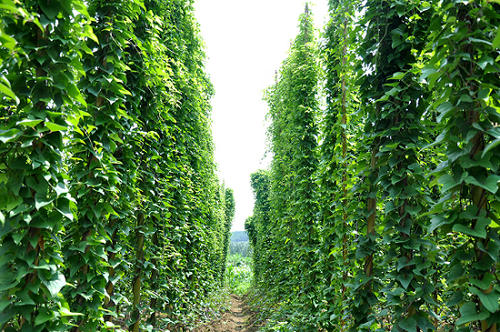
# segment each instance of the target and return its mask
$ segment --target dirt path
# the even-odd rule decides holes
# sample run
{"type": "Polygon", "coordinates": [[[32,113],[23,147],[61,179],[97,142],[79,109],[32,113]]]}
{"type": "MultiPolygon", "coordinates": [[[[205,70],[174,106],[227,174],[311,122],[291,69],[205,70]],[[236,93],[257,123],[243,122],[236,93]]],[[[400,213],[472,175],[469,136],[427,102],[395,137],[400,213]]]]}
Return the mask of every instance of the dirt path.
{"type": "Polygon", "coordinates": [[[197,332],[227,332],[236,331],[249,332],[253,332],[257,331],[257,327],[249,326],[251,323],[252,313],[243,300],[243,299],[235,295],[231,295],[231,307],[230,311],[224,314],[221,319],[208,325],[199,328],[194,331],[197,332]]]}

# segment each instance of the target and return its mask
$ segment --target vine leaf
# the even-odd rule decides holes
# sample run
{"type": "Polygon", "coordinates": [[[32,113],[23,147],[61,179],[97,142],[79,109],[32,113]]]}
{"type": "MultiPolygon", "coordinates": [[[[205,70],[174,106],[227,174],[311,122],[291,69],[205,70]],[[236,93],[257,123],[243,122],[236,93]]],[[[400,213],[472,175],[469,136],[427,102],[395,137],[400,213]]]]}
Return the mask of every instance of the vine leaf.
{"type": "Polygon", "coordinates": [[[39,123],[43,121],[44,120],[36,119],[25,119],[21,121],[19,121],[15,124],[18,125],[20,125],[30,127],[32,128],[39,124],[39,123]]]}
{"type": "Polygon", "coordinates": [[[499,298],[499,294],[494,290],[487,294],[480,290],[475,287],[471,287],[470,290],[472,293],[478,296],[481,302],[484,306],[489,312],[494,313],[498,311],[499,309],[499,304],[498,302],[499,298]]]}
{"type": "Polygon", "coordinates": [[[54,200],[48,198],[41,194],[36,194],[34,198],[35,202],[35,208],[38,210],[45,206],[46,206],[52,202],[54,200]]]}
{"type": "Polygon", "coordinates": [[[488,153],[491,150],[499,145],[500,145],[500,138],[498,138],[496,139],[487,145],[482,154],[481,158],[483,158],[487,152],[488,153]]]}
{"type": "Polygon", "coordinates": [[[16,105],[19,104],[19,100],[17,97],[9,87],[4,84],[0,82],[0,93],[1,93],[9,97],[15,101],[16,105]]]}
{"type": "Polygon", "coordinates": [[[431,218],[431,224],[430,224],[428,232],[431,233],[436,229],[442,226],[451,222],[447,221],[448,220],[440,215],[436,215],[431,218]]]}
{"type": "Polygon", "coordinates": [[[459,185],[460,183],[461,182],[457,182],[451,175],[447,174],[445,174],[439,178],[438,182],[443,185],[442,191],[445,192],[446,192],[459,185]]]}
{"type": "MultiPolygon", "coordinates": [[[[14,196],[10,193],[8,192],[6,188],[1,188],[0,191],[0,209],[4,209],[8,211],[12,210],[22,203],[23,202],[22,198],[14,196]]],[[[0,222],[4,223],[5,222],[4,215],[0,216],[0,222]]]]}
{"type": "Polygon", "coordinates": [[[45,125],[48,129],[54,132],[59,131],[64,131],[68,128],[65,126],[64,126],[54,123],[50,122],[46,122],[45,125]]]}
{"type": "Polygon", "coordinates": [[[61,315],[61,317],[78,316],[85,316],[81,313],[78,313],[72,312],[68,309],[63,307],[59,312],[61,315]]]}
{"type": "Polygon", "coordinates": [[[10,301],[8,300],[0,299],[0,312],[3,312],[6,307],[10,305],[10,301]]]}
{"type": "Polygon", "coordinates": [[[409,317],[409,318],[402,320],[399,322],[399,326],[406,331],[411,332],[416,332],[417,330],[417,323],[415,318],[413,317],[409,317]]]}
{"type": "Polygon", "coordinates": [[[57,273],[54,277],[54,278],[48,281],[43,282],[47,289],[50,293],[52,297],[56,297],[57,295],[60,291],[66,284],[66,280],[63,274],[61,273],[57,273]]]}
{"type": "Polygon", "coordinates": [[[490,220],[487,218],[478,218],[477,224],[476,225],[473,229],[465,225],[459,224],[454,225],[453,227],[453,231],[458,232],[459,232],[472,236],[481,238],[485,239],[487,234],[486,229],[486,227],[490,224],[490,220]]]}
{"type": "Polygon", "coordinates": [[[53,1],[49,3],[48,1],[40,1],[40,7],[49,20],[54,20],[54,18],[58,15],[59,11],[59,10],[55,5],[56,2],[53,1]]]}
{"type": "Polygon", "coordinates": [[[497,192],[498,188],[498,183],[500,180],[500,176],[496,175],[489,175],[484,181],[480,181],[475,178],[471,176],[466,177],[464,181],[468,184],[472,184],[480,187],[494,194],[497,192]]]}
{"type": "Polygon", "coordinates": [[[41,325],[42,324],[50,320],[55,318],[54,312],[52,311],[50,311],[44,308],[45,309],[41,309],[35,320],[35,326],[41,325]]]}
{"type": "Polygon", "coordinates": [[[492,43],[492,47],[495,49],[500,47],[500,28],[497,28],[497,32],[495,37],[492,43]]]}
{"type": "Polygon", "coordinates": [[[454,106],[449,102],[444,102],[437,107],[437,111],[440,113],[438,117],[437,118],[437,122],[440,123],[444,117],[446,117],[454,108],[454,106]]]}
{"type": "Polygon", "coordinates": [[[471,280],[470,283],[475,286],[481,289],[485,289],[489,288],[491,283],[494,279],[493,275],[491,273],[487,273],[482,280],[474,279],[471,280]]]}
{"type": "Polygon", "coordinates": [[[399,275],[398,278],[398,279],[403,287],[407,290],[410,283],[413,278],[413,275],[411,274],[407,274],[403,275],[399,275]]]}
{"type": "Polygon", "coordinates": [[[401,80],[406,74],[406,72],[398,72],[394,73],[392,77],[388,78],[390,80],[401,80]]]}
{"type": "Polygon", "coordinates": [[[0,9],[3,9],[11,12],[12,13],[16,13],[18,12],[18,8],[16,7],[14,2],[11,0],[3,0],[0,4],[0,9]]]}
{"type": "Polygon", "coordinates": [[[490,314],[486,312],[482,312],[478,314],[476,311],[476,306],[473,302],[469,302],[461,306],[460,311],[461,317],[457,320],[456,324],[458,325],[462,325],[468,323],[478,320],[483,320],[488,318],[490,314]]]}
{"type": "Polygon", "coordinates": [[[0,129],[0,141],[3,143],[7,143],[13,140],[19,136],[17,135],[21,132],[18,129],[12,128],[11,129],[5,130],[0,129]]]}

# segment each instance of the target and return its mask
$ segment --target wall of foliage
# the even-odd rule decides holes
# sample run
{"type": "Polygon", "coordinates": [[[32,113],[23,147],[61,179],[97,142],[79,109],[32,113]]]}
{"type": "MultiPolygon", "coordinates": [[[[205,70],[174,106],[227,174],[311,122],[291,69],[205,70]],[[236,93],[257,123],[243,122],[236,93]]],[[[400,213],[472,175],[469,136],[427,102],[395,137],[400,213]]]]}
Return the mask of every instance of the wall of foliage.
{"type": "Polygon", "coordinates": [[[218,181],[214,160],[210,121],[212,87],[202,67],[205,57],[193,13],[193,0],[63,0],[0,0],[0,331],[81,331],[178,329],[204,314],[211,294],[217,291],[223,280],[231,220],[234,214],[234,195],[218,181]]]}
{"type": "Polygon", "coordinates": [[[309,9],[300,17],[300,32],[280,70],[275,83],[266,94],[271,122],[269,134],[273,159],[270,171],[259,171],[251,176],[256,199],[254,215],[246,222],[254,253],[255,284],[273,311],[267,327],[284,331],[498,331],[500,323],[500,126],[500,5],[497,1],[329,0],[330,18],[319,42],[315,39],[309,9]]]}

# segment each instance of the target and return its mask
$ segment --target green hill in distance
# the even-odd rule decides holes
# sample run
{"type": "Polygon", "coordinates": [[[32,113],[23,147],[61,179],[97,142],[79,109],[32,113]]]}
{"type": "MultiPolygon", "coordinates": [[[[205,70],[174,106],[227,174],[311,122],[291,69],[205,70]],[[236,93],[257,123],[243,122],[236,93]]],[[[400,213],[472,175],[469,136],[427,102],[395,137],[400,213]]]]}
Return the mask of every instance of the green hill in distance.
{"type": "Polygon", "coordinates": [[[236,231],[231,233],[231,242],[245,242],[249,240],[248,235],[246,231],[236,231]]]}

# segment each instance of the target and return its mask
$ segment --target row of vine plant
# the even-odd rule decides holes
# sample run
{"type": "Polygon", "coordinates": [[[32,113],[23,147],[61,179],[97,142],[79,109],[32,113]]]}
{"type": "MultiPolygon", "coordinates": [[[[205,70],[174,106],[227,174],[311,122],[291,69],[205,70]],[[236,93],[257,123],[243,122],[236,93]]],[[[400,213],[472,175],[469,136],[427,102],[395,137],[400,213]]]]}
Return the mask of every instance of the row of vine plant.
{"type": "Polygon", "coordinates": [[[320,39],[316,38],[309,8],[300,18],[300,31],[279,71],[274,85],[267,90],[266,97],[269,107],[269,143],[273,157],[270,170],[257,171],[251,178],[256,200],[253,216],[246,223],[253,248],[256,287],[272,312],[268,328],[286,331],[498,331],[500,320],[500,189],[500,4],[496,1],[433,0],[427,1],[403,0],[329,0],[329,21],[320,39]]]}
{"type": "Polygon", "coordinates": [[[0,331],[38,331],[173,330],[187,326],[206,313],[211,296],[218,290],[223,280],[234,202],[232,191],[220,183],[216,174],[211,133],[209,99],[214,91],[202,67],[205,57],[195,20],[192,0],[0,0],[0,331]]]}

